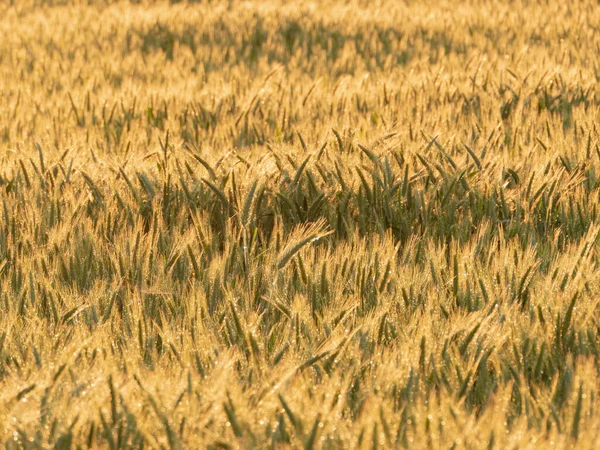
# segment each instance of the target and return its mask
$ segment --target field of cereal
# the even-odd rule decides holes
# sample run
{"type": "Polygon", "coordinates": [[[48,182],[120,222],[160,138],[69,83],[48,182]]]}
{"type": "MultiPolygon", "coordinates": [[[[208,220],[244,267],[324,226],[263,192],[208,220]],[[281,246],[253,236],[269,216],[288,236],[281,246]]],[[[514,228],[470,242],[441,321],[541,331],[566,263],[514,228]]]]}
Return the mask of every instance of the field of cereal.
{"type": "Polygon", "coordinates": [[[600,448],[600,8],[597,2],[529,1],[220,1],[6,0],[0,5],[0,441],[6,449],[394,448],[453,449],[600,448]]]}

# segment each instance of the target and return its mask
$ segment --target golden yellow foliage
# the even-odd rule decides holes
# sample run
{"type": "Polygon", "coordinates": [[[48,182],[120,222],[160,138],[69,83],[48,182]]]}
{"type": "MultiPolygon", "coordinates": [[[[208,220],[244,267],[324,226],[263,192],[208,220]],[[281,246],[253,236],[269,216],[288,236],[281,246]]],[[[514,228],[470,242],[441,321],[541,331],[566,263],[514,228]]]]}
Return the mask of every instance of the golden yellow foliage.
{"type": "Polygon", "coordinates": [[[600,9],[597,2],[527,1],[290,1],[8,0],[0,4],[0,439],[7,449],[69,448],[600,448],[600,176],[600,90],[600,9]]]}

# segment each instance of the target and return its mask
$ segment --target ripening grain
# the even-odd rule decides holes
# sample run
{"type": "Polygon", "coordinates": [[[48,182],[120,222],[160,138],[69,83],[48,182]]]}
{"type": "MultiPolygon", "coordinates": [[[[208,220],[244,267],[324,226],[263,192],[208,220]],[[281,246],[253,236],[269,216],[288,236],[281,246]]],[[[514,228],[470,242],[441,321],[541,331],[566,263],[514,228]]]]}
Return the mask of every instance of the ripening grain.
{"type": "Polygon", "coordinates": [[[596,448],[600,446],[600,12],[597,2],[506,2],[286,1],[9,0],[0,5],[0,439],[6,449],[395,448],[459,449],[596,448]]]}

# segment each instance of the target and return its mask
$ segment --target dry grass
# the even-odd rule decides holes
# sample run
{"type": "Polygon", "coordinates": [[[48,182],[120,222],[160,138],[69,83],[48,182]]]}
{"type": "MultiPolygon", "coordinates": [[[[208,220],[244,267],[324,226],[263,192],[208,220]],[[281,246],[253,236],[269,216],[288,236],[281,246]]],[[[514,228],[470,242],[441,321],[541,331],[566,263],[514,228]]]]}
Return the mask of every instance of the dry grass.
{"type": "Polygon", "coordinates": [[[193,2],[82,0],[9,0],[0,5],[0,439],[7,448],[499,448],[592,448],[600,446],[600,225],[600,96],[600,10],[595,2],[422,2],[193,2]]]}

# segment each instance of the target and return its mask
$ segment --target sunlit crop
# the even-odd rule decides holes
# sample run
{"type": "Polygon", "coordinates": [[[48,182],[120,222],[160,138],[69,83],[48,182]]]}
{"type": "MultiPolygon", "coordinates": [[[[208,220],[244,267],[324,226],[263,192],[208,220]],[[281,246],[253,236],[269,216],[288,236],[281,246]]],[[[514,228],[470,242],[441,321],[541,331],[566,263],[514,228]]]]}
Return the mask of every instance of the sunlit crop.
{"type": "Polygon", "coordinates": [[[217,1],[7,0],[0,2],[0,441],[7,449],[396,448],[459,449],[600,448],[600,8],[597,2],[536,1],[217,1]]]}

